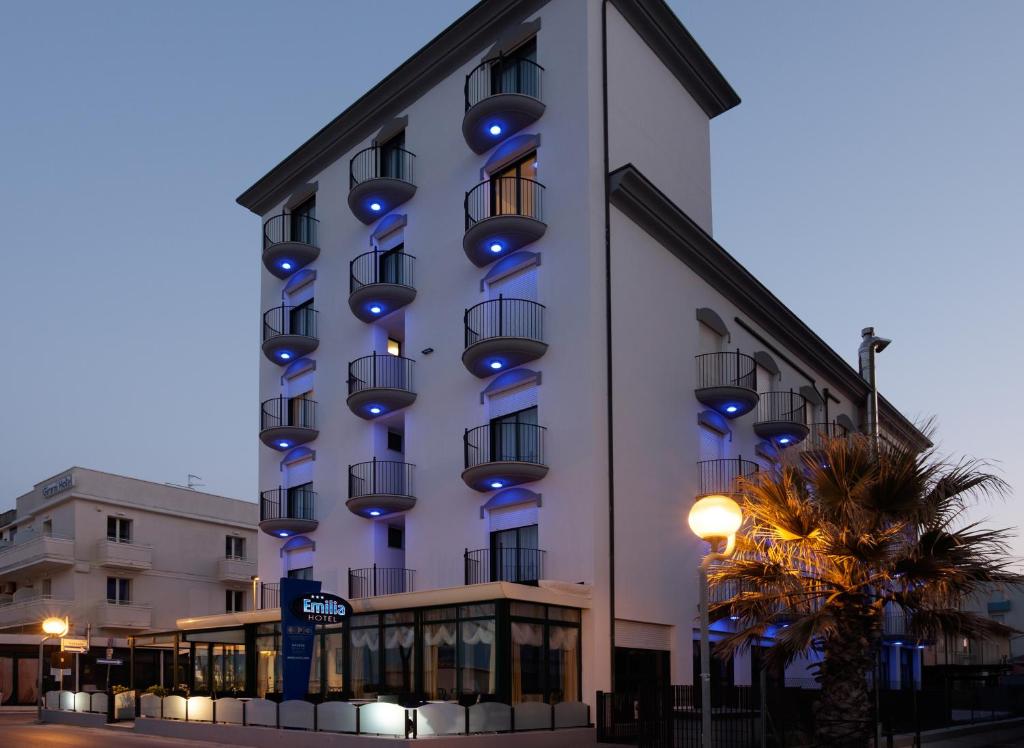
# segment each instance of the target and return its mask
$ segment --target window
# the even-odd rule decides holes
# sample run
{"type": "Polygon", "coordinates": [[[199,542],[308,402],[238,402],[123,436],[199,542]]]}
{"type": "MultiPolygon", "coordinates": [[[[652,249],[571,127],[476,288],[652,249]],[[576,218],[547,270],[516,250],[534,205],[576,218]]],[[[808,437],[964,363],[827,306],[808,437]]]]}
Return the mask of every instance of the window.
{"type": "Polygon", "coordinates": [[[42,534],[47,537],[52,536],[53,530],[53,525],[52,520],[47,519],[42,524],[42,534]]]}
{"type": "Polygon", "coordinates": [[[400,527],[389,526],[387,536],[389,548],[400,549],[404,548],[404,529],[400,527]]]}
{"type": "Polygon", "coordinates": [[[493,174],[490,180],[491,215],[511,214],[516,215],[537,215],[536,196],[534,187],[537,176],[537,153],[533,152],[518,161],[493,174]]]}
{"type": "Polygon", "coordinates": [[[399,244],[387,251],[378,254],[378,282],[391,284],[410,285],[412,279],[406,279],[402,259],[402,254],[404,250],[404,244],[399,244]]]}
{"type": "Polygon", "coordinates": [[[407,161],[403,158],[405,151],[405,134],[404,130],[383,143],[379,144],[380,170],[380,177],[399,179],[410,181],[412,175],[407,173],[407,161]]]}
{"type": "Polygon", "coordinates": [[[111,541],[126,543],[131,543],[131,531],[132,521],[121,517],[107,517],[107,539],[111,541]]]}
{"type": "Polygon", "coordinates": [[[46,578],[41,581],[41,596],[48,597],[52,595],[52,579],[46,578]]]}
{"type": "Polygon", "coordinates": [[[402,356],[402,345],[401,341],[389,337],[387,341],[387,351],[389,355],[398,356],[402,356]]]}
{"type": "Polygon", "coordinates": [[[313,580],[313,567],[302,567],[304,568],[293,569],[288,571],[287,576],[288,578],[305,580],[313,580]]]}
{"type": "Polygon", "coordinates": [[[491,461],[505,461],[540,462],[540,449],[538,427],[538,414],[536,405],[528,408],[492,419],[490,423],[491,437],[491,461]]]}
{"type": "Polygon", "coordinates": [[[244,603],[244,592],[240,590],[225,590],[225,609],[227,613],[236,612],[241,612],[245,610],[244,603]]]}
{"type": "Polygon", "coordinates": [[[295,519],[311,519],[315,516],[314,511],[314,494],[312,490],[312,482],[308,482],[287,489],[287,517],[295,519]]]}
{"type": "Polygon", "coordinates": [[[230,559],[245,560],[245,538],[234,536],[226,536],[225,551],[225,558],[230,559]]]}
{"type": "Polygon", "coordinates": [[[313,308],[313,299],[309,299],[301,304],[293,307],[289,310],[289,320],[288,333],[295,335],[299,335],[315,337],[316,333],[315,326],[315,312],[313,308]]]}
{"type": "Polygon", "coordinates": [[[288,421],[285,425],[315,428],[314,407],[312,399],[313,394],[312,390],[288,399],[288,421]]]}
{"type": "Polygon", "coordinates": [[[107,577],[107,599],[108,603],[119,604],[129,604],[131,601],[131,580],[126,578],[107,577]]]}
{"type": "Polygon", "coordinates": [[[510,93],[521,93],[537,97],[539,96],[539,78],[533,65],[519,62],[524,59],[535,63],[537,59],[537,50],[536,39],[533,38],[506,54],[493,61],[490,68],[491,78],[491,94],[510,93]]]}
{"type": "Polygon", "coordinates": [[[491,532],[491,581],[534,582],[540,578],[540,552],[538,548],[538,524],[491,532]]]}
{"type": "Polygon", "coordinates": [[[315,195],[292,210],[290,218],[291,240],[309,244],[315,244],[315,195]]]}
{"type": "Polygon", "coordinates": [[[389,430],[387,436],[387,449],[395,452],[402,453],[404,448],[404,441],[402,433],[389,430]]]}

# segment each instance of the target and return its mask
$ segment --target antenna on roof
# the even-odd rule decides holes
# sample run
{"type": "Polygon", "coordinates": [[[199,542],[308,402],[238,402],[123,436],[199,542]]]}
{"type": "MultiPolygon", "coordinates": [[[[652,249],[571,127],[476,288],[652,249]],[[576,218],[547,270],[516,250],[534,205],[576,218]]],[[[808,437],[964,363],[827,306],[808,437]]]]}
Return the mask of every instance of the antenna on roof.
{"type": "Polygon", "coordinates": [[[201,477],[190,473],[187,476],[187,488],[194,490],[197,487],[204,487],[205,484],[197,482],[202,480],[201,477]]]}

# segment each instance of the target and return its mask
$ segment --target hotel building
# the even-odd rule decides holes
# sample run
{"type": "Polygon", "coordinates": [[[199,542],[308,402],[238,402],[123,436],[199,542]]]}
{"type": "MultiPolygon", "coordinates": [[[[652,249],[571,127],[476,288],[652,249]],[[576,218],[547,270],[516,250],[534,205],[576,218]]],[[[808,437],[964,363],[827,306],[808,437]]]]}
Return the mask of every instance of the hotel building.
{"type": "MultiPolygon", "coordinates": [[[[595,692],[638,682],[692,683],[695,669],[698,561],[704,550],[685,524],[694,497],[732,490],[736,478],[767,466],[779,450],[813,450],[822,437],[864,429],[870,393],[866,380],[712,238],[710,121],[739,104],[739,97],[662,0],[483,0],[246,190],[237,201],[259,217],[262,266],[259,372],[260,606],[255,612],[181,621],[177,641],[233,639],[248,648],[250,670],[238,685],[261,695],[281,690],[276,585],[281,577],[311,578],[354,603],[351,635],[328,631],[319,638],[309,690],[367,698],[392,693],[427,699],[522,701],[591,700],[595,692]]],[[[883,398],[878,414],[884,436],[923,445],[925,437],[883,398]]],[[[753,653],[728,663],[722,677],[749,683],[753,653]]],[[[863,322],[851,305],[850,330],[863,322]]]]}

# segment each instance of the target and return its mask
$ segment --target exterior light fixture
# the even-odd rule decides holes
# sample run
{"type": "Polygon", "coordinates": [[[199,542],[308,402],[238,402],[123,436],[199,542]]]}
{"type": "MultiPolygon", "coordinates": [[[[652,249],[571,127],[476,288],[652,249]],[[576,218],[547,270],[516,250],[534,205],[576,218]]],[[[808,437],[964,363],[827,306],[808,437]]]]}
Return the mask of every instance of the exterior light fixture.
{"type": "Polygon", "coordinates": [[[379,415],[382,411],[382,409],[378,406],[373,406],[369,408],[369,412],[374,415],[379,415]]]}
{"type": "Polygon", "coordinates": [[[728,405],[725,409],[727,413],[734,413],[738,411],[738,406],[734,405],[728,405]]]}
{"type": "Polygon", "coordinates": [[[692,531],[703,540],[712,541],[734,538],[742,523],[742,511],[735,500],[725,495],[712,495],[703,497],[697,500],[691,509],[688,518],[688,522],[692,531]]]}
{"type": "Polygon", "coordinates": [[[374,305],[369,307],[369,311],[373,314],[379,314],[383,311],[381,306],[377,305],[374,305]]]}
{"type": "Polygon", "coordinates": [[[291,358],[291,354],[287,352],[281,352],[279,353],[279,357],[283,360],[288,360],[291,358]]]}
{"type": "Polygon", "coordinates": [[[283,449],[287,448],[290,446],[290,442],[284,441],[280,441],[279,443],[278,441],[278,446],[283,449]]]}
{"type": "Polygon", "coordinates": [[[783,445],[788,445],[791,441],[790,437],[786,436],[779,438],[779,443],[783,445]]]}
{"type": "Polygon", "coordinates": [[[499,481],[494,481],[490,483],[490,487],[494,489],[498,489],[503,487],[503,482],[499,481]]]}
{"type": "Polygon", "coordinates": [[[493,136],[497,136],[501,134],[502,130],[501,126],[497,124],[494,124],[489,127],[489,133],[493,136]]]}
{"type": "Polygon", "coordinates": [[[379,510],[374,509],[369,511],[369,515],[375,517],[376,517],[381,515],[381,511],[379,510]]]}
{"type": "Polygon", "coordinates": [[[286,531],[282,531],[278,533],[280,537],[284,538],[287,537],[288,537],[288,533],[286,531]]]}
{"type": "Polygon", "coordinates": [[[494,370],[497,370],[502,368],[503,366],[502,362],[494,360],[496,361],[490,361],[489,367],[494,370]]]}
{"type": "Polygon", "coordinates": [[[500,253],[504,247],[499,243],[495,242],[489,245],[489,250],[493,253],[500,253]]]}
{"type": "Polygon", "coordinates": [[[45,634],[50,637],[62,637],[66,635],[69,628],[69,624],[66,618],[51,617],[46,619],[42,622],[42,629],[45,634]]]}
{"type": "Polygon", "coordinates": [[[285,261],[280,263],[280,267],[285,270],[290,270],[292,269],[292,265],[289,261],[285,261]]]}
{"type": "Polygon", "coordinates": [[[377,202],[372,202],[369,206],[371,210],[375,212],[379,212],[382,208],[382,207],[381,203],[377,202]]]}

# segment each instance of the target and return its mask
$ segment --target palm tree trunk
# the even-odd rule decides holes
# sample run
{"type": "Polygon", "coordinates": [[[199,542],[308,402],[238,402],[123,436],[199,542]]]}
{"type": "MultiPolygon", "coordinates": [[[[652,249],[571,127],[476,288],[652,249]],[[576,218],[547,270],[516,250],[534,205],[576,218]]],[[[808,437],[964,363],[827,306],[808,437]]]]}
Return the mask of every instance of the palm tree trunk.
{"type": "Polygon", "coordinates": [[[855,615],[837,615],[837,631],[824,642],[823,659],[819,665],[818,675],[821,685],[821,694],[815,709],[815,731],[817,743],[830,748],[863,748],[867,746],[873,732],[874,719],[868,676],[873,666],[877,647],[870,620],[855,615]]]}

